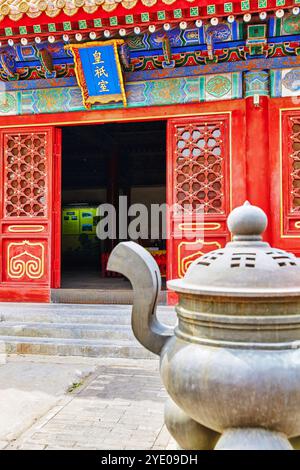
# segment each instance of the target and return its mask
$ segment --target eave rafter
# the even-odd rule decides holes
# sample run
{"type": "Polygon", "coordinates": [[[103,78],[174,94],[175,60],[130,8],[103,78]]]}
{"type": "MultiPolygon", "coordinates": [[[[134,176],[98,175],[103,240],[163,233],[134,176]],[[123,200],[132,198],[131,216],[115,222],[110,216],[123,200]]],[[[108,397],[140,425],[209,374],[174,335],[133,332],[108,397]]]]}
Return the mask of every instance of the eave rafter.
{"type": "Polygon", "coordinates": [[[242,14],[240,13],[286,8],[299,4],[300,6],[300,0],[233,0],[229,1],[225,0],[49,0],[0,0],[0,22],[8,23],[13,22],[19,23],[21,19],[24,24],[33,24],[38,18],[41,23],[49,21],[49,18],[57,18],[59,22],[63,17],[70,20],[79,18],[87,20],[95,18],[106,18],[113,15],[119,18],[129,15],[149,15],[153,19],[155,15],[159,18],[164,11],[167,14],[178,10],[187,11],[192,8],[201,17],[219,16],[229,14],[242,14]]]}

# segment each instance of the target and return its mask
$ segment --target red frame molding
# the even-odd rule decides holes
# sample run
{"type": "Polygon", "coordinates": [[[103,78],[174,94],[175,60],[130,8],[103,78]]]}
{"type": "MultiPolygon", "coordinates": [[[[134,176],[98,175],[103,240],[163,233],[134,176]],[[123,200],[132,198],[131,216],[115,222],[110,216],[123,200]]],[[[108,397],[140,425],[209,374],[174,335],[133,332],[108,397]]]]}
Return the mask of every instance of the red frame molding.
{"type": "MultiPolygon", "coordinates": [[[[300,105],[292,98],[267,98],[262,100],[259,109],[253,105],[252,98],[238,100],[180,105],[174,105],[149,108],[135,108],[94,111],[23,116],[14,116],[0,117],[0,128],[10,130],[26,129],[31,128],[36,131],[51,127],[53,131],[57,128],[64,126],[160,120],[190,120],[208,114],[231,114],[232,118],[231,165],[232,170],[231,181],[232,198],[230,206],[234,207],[248,198],[253,203],[265,208],[269,217],[269,232],[272,244],[281,248],[290,250],[300,255],[300,236],[288,237],[281,236],[280,230],[283,211],[282,200],[282,191],[287,190],[282,174],[282,151],[284,143],[284,137],[282,133],[282,117],[283,113],[295,110],[300,111],[300,105]]],[[[37,289],[33,284],[32,287],[14,288],[8,286],[5,290],[0,290],[0,300],[49,301],[50,297],[50,289],[46,288],[37,289]]],[[[58,287],[60,274],[59,260],[60,256],[57,238],[60,232],[59,222],[53,223],[54,217],[58,221],[60,217],[60,208],[58,202],[52,212],[51,260],[52,286],[58,287]]],[[[60,164],[54,163],[53,170],[53,180],[57,184],[52,189],[53,193],[59,194],[60,188],[60,164]]],[[[168,175],[172,170],[171,135],[169,131],[167,139],[168,160],[168,175]]],[[[55,161],[55,155],[60,156],[59,138],[53,151],[55,161]]],[[[173,263],[172,255],[170,250],[168,257],[169,263],[173,263]]],[[[168,182],[168,191],[172,190],[168,182]]]]}
{"type": "Polygon", "coordinates": [[[81,111],[69,113],[60,113],[31,115],[9,116],[0,116],[0,128],[31,127],[48,126],[46,125],[57,126],[87,125],[94,124],[100,124],[118,122],[150,121],[153,120],[165,120],[169,118],[174,118],[188,116],[196,116],[212,110],[216,112],[224,112],[224,110],[230,110],[235,109],[238,104],[244,102],[242,98],[241,100],[227,100],[216,102],[207,102],[191,104],[147,107],[128,108],[87,111],[81,111]]]}
{"type": "Polygon", "coordinates": [[[289,190],[289,175],[287,174],[286,161],[289,147],[288,142],[289,136],[287,132],[284,133],[287,116],[295,114],[300,115],[300,103],[298,98],[278,98],[269,100],[269,125],[268,132],[270,137],[269,146],[269,158],[270,196],[270,212],[271,216],[269,221],[271,234],[271,241],[273,245],[286,250],[290,250],[300,257],[300,231],[295,230],[295,222],[300,221],[300,215],[298,219],[293,216],[292,221],[294,225],[291,225],[291,218],[289,212],[288,197],[284,197],[289,190]]]}

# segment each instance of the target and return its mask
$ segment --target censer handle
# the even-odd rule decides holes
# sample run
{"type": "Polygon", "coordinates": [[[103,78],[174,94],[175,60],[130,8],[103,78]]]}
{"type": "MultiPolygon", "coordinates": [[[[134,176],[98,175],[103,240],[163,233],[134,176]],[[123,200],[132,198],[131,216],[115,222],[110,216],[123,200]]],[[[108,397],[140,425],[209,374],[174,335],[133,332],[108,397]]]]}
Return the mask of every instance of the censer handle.
{"type": "Polygon", "coordinates": [[[149,252],[135,242],[120,242],[113,250],[108,261],[107,269],[121,273],[129,279],[133,287],[134,295],[132,313],[132,328],[135,336],[142,345],[152,352],[159,355],[166,341],[174,334],[174,330],[158,321],[156,315],[157,302],[161,286],[161,278],[159,269],[156,262],[149,252]]]}

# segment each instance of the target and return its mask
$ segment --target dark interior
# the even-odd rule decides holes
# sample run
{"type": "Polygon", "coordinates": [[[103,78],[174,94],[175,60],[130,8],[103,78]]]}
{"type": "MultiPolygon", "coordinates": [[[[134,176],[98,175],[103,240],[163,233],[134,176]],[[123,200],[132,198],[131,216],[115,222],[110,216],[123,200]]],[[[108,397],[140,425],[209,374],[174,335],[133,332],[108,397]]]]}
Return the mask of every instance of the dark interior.
{"type": "MultiPolygon", "coordinates": [[[[89,209],[97,207],[100,203],[111,202],[117,207],[118,195],[127,195],[129,204],[134,203],[142,203],[148,206],[151,202],[160,203],[165,203],[166,199],[165,189],[166,181],[166,123],[162,121],[146,122],[67,127],[63,128],[62,151],[62,212],[63,216],[62,225],[69,222],[69,218],[81,218],[88,213],[89,209]]],[[[88,225],[81,224],[78,234],[63,233],[69,228],[62,228],[62,287],[75,287],[84,281],[86,287],[94,287],[93,283],[108,276],[103,267],[105,256],[119,240],[111,241],[99,241],[96,235],[85,233],[81,229],[88,225]]],[[[157,247],[157,249],[165,249],[165,240],[138,240],[145,247],[157,247]]]]}

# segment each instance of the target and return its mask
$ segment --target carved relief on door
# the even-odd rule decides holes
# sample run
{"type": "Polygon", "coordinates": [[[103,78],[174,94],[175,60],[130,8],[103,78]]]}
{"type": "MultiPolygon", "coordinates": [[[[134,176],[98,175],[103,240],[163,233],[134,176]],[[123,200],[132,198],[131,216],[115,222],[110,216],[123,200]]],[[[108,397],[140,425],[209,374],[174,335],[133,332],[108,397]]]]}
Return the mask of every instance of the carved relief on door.
{"type": "Polygon", "coordinates": [[[283,137],[282,160],[281,164],[282,176],[282,206],[281,211],[283,212],[282,217],[282,236],[300,236],[300,113],[296,111],[291,111],[283,115],[283,126],[282,133],[283,137]]]}
{"type": "Polygon", "coordinates": [[[204,116],[196,118],[170,121],[168,129],[169,137],[172,143],[168,158],[168,203],[175,206],[170,218],[169,225],[171,240],[169,244],[169,278],[183,277],[190,264],[201,255],[209,251],[223,247],[228,237],[228,232],[226,228],[226,219],[230,206],[230,155],[229,151],[230,133],[229,115],[204,116]],[[202,210],[204,218],[197,217],[202,210]]]}
{"type": "Polygon", "coordinates": [[[4,141],[4,217],[47,217],[47,211],[48,172],[47,147],[47,142],[48,134],[45,132],[24,134],[19,133],[11,134],[5,134],[4,141]]]}

